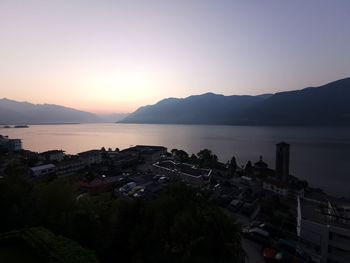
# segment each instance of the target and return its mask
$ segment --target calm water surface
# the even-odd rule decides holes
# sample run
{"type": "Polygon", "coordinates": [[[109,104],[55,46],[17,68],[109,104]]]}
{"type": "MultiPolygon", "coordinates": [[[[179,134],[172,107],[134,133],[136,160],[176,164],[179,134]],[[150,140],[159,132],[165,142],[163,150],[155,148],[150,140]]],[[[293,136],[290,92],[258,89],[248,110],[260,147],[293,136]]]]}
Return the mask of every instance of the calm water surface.
{"type": "Polygon", "coordinates": [[[90,149],[98,149],[103,146],[113,148],[117,147],[121,149],[138,144],[161,145],[168,147],[168,149],[177,148],[183,149],[190,153],[197,153],[200,149],[208,148],[218,155],[219,159],[224,162],[228,160],[234,155],[240,164],[245,164],[248,160],[257,161],[261,154],[270,167],[274,167],[275,155],[275,144],[281,141],[285,141],[291,144],[291,173],[308,181],[312,186],[322,188],[331,194],[350,196],[350,128],[304,127],[267,127],[233,126],[180,125],[150,125],[128,124],[78,124],[76,125],[33,125],[26,129],[0,129],[0,134],[22,139],[24,148],[34,151],[43,151],[53,149],[62,149],[71,154],[90,149]]]}

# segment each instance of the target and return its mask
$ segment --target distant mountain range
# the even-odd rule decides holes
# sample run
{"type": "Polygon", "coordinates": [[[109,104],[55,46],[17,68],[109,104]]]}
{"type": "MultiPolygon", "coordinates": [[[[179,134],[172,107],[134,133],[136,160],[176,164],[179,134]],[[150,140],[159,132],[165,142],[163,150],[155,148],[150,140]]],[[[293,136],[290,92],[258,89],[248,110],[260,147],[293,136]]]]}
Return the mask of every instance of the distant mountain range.
{"type": "Polygon", "coordinates": [[[100,117],[91,113],[78,110],[57,105],[47,104],[34,104],[26,102],[19,102],[11,100],[5,98],[0,100],[0,124],[43,124],[66,123],[80,123],[101,122],[105,121],[100,117]]]}
{"type": "Polygon", "coordinates": [[[164,99],[155,104],[142,107],[129,115],[120,122],[125,123],[184,124],[210,124],[233,125],[350,125],[350,78],[346,78],[318,87],[311,87],[299,90],[254,96],[227,96],[210,93],[188,97],[183,99],[173,98],[164,99]]]}

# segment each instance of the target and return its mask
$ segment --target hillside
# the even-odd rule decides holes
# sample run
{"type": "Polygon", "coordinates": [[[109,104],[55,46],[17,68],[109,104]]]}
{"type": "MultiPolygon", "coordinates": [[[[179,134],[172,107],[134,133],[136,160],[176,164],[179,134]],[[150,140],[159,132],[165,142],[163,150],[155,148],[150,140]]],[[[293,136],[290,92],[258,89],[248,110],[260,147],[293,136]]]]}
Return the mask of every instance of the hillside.
{"type": "Polygon", "coordinates": [[[250,124],[263,125],[350,125],[350,78],[340,80],[318,87],[311,87],[300,90],[277,93],[269,98],[247,110],[240,115],[250,124]]]}
{"type": "Polygon", "coordinates": [[[142,107],[122,120],[123,123],[161,123],[168,124],[172,123],[177,124],[230,124],[233,116],[235,116],[244,110],[264,100],[269,95],[259,96],[226,96],[209,93],[193,96],[184,99],[170,98],[163,100],[154,105],[142,107]]]}
{"type": "Polygon", "coordinates": [[[34,104],[26,102],[19,102],[11,100],[5,98],[0,100],[0,123],[5,124],[35,124],[42,123],[40,124],[63,123],[78,123],[101,122],[101,118],[91,113],[78,110],[57,105],[49,104],[34,104]]]}
{"type": "Polygon", "coordinates": [[[318,87],[312,87],[299,90],[256,96],[227,96],[210,93],[203,94],[180,99],[174,98],[170,98],[162,100],[155,104],[142,107],[122,120],[121,123],[149,123],[172,124],[210,124],[233,125],[350,125],[350,78],[346,78],[318,87]]]}

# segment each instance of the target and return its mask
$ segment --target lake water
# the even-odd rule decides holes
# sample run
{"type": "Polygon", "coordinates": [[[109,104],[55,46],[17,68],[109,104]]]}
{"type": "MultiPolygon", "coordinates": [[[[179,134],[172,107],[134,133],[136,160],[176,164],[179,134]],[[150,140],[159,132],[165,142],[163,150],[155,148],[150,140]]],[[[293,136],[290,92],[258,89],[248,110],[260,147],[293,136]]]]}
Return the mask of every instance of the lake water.
{"type": "Polygon", "coordinates": [[[183,149],[189,153],[196,153],[200,150],[206,148],[211,149],[224,162],[235,156],[239,164],[244,164],[249,160],[256,162],[261,154],[270,167],[275,168],[275,144],[281,141],[285,141],[291,144],[291,152],[290,169],[292,174],[302,179],[306,179],[312,186],[321,188],[332,194],[340,196],[350,196],[350,128],[306,127],[273,127],[227,126],[187,125],[155,125],[133,124],[78,124],[76,125],[33,125],[25,129],[0,129],[0,134],[7,135],[11,138],[21,138],[23,142],[23,148],[35,151],[42,151],[54,149],[62,149],[71,154],[91,149],[98,149],[102,147],[118,148],[123,149],[136,144],[161,145],[166,146],[170,150],[174,148],[183,149]]]}

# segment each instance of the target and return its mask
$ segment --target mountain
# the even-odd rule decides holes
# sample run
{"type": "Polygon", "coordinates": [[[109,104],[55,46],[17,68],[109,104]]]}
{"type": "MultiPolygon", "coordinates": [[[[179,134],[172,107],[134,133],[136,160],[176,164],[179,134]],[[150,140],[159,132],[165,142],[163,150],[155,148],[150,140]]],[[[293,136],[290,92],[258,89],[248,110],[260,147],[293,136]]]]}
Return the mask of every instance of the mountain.
{"type": "Polygon", "coordinates": [[[164,99],[156,104],[142,107],[122,120],[123,123],[164,123],[168,124],[172,123],[177,124],[230,124],[233,116],[235,116],[244,110],[266,99],[270,95],[254,96],[226,96],[210,93],[188,97],[183,99],[173,98],[164,99]]]}
{"type": "Polygon", "coordinates": [[[300,90],[278,93],[255,105],[241,114],[241,118],[250,124],[259,125],[350,125],[350,78],[346,78],[318,87],[311,87],[300,90]]]}
{"type": "Polygon", "coordinates": [[[43,123],[41,124],[66,123],[84,123],[99,122],[103,121],[101,118],[91,113],[78,110],[57,105],[49,104],[34,104],[26,102],[19,102],[4,98],[0,100],[0,123],[5,124],[36,124],[43,123]]]}
{"type": "Polygon", "coordinates": [[[210,93],[188,97],[181,99],[171,98],[163,100],[154,105],[143,106],[122,120],[121,123],[153,123],[176,124],[212,124],[235,125],[350,125],[350,78],[346,78],[318,87],[311,87],[299,90],[254,96],[226,96],[210,93]]]}

